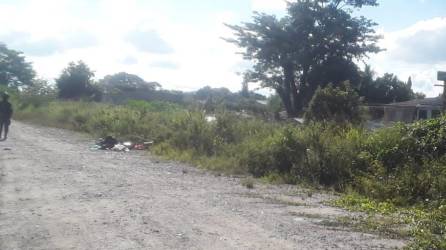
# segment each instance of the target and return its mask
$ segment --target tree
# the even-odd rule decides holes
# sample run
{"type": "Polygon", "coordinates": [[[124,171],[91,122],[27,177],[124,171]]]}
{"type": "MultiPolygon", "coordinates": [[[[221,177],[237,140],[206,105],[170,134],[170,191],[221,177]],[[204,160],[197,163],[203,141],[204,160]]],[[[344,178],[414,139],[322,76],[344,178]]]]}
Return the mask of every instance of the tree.
{"type": "Polygon", "coordinates": [[[137,75],[131,74],[125,72],[121,72],[113,75],[107,75],[100,81],[100,85],[104,88],[109,91],[115,92],[134,91],[153,91],[161,87],[160,83],[154,82],[147,82],[143,79],[137,75]]]}
{"type": "Polygon", "coordinates": [[[242,83],[242,88],[240,92],[240,94],[242,97],[249,98],[250,94],[249,89],[249,82],[245,80],[242,83]]]}
{"type": "Polygon", "coordinates": [[[358,89],[360,96],[364,97],[365,102],[371,104],[385,104],[393,102],[400,102],[423,97],[423,93],[415,93],[412,89],[412,81],[410,77],[407,83],[405,83],[397,78],[399,77],[389,73],[386,73],[382,76],[375,78],[375,74],[369,65],[366,65],[364,72],[362,72],[362,78],[361,83],[358,89]]]}
{"type": "Polygon", "coordinates": [[[23,53],[17,51],[8,49],[5,44],[0,43],[0,85],[16,88],[27,85],[31,85],[34,78],[36,74],[32,67],[31,63],[25,61],[25,57],[21,54],[23,53]]]}
{"type": "Polygon", "coordinates": [[[37,78],[39,79],[34,79],[31,85],[24,87],[21,92],[22,94],[40,96],[47,96],[56,97],[57,95],[57,91],[54,85],[49,83],[48,80],[37,78]]]}
{"type": "Polygon", "coordinates": [[[379,87],[383,86],[386,90],[385,95],[382,97],[384,101],[380,103],[400,102],[410,100],[414,98],[414,94],[411,88],[407,84],[402,81],[398,79],[398,77],[393,74],[389,73],[385,73],[382,77],[378,77],[375,81],[375,85],[379,87]]]}
{"type": "Polygon", "coordinates": [[[412,98],[417,99],[423,99],[427,96],[424,93],[420,92],[416,92],[414,93],[412,89],[413,84],[412,82],[412,78],[410,77],[409,76],[407,84],[408,88],[412,91],[412,98]]]}
{"type": "Polygon", "coordinates": [[[324,88],[319,87],[316,91],[309,105],[308,110],[305,115],[306,120],[311,121],[317,121],[322,122],[333,121],[337,123],[357,123],[361,122],[361,117],[359,105],[360,103],[358,93],[347,83],[345,83],[341,86],[335,87],[331,84],[329,84],[324,88]]]}
{"type": "Polygon", "coordinates": [[[56,99],[57,95],[57,91],[54,85],[50,84],[47,80],[41,79],[35,79],[32,84],[25,87],[20,91],[20,104],[21,108],[24,108],[30,106],[38,107],[47,104],[52,100],[56,99]]]}
{"type": "Polygon", "coordinates": [[[283,102],[282,104],[280,97],[277,95],[276,94],[269,96],[269,98],[267,100],[267,109],[270,113],[274,114],[274,118],[278,120],[279,118],[280,120],[280,112],[283,111],[283,102]]]}
{"type": "Polygon", "coordinates": [[[370,53],[375,53],[380,51],[376,44],[380,37],[375,35],[374,27],[375,23],[363,17],[351,17],[352,10],[366,5],[373,6],[377,5],[375,0],[298,0],[288,4],[287,14],[284,18],[278,19],[273,15],[255,12],[253,22],[240,25],[228,25],[234,32],[236,39],[225,39],[243,49],[243,57],[254,62],[253,69],[246,74],[251,82],[260,82],[261,86],[275,89],[280,97],[289,116],[295,116],[301,113],[319,86],[326,86],[329,82],[338,85],[347,80],[358,85],[359,79],[358,69],[352,59],[360,59],[370,53]]]}
{"type": "Polygon", "coordinates": [[[99,100],[101,95],[99,89],[95,86],[93,81],[94,73],[84,62],[80,61],[76,63],[72,62],[69,63],[68,67],[64,69],[59,77],[56,81],[59,93],[58,94],[60,98],[67,99],[73,99],[77,100],[83,98],[91,99],[95,100],[99,100]]]}
{"type": "Polygon", "coordinates": [[[160,84],[156,82],[147,82],[142,78],[137,75],[131,74],[124,72],[106,76],[99,81],[99,87],[103,90],[104,94],[103,100],[109,102],[118,103],[122,104],[127,102],[130,100],[152,100],[159,99],[158,97],[162,95],[162,91],[155,91],[161,88],[160,84]]]}
{"type": "Polygon", "coordinates": [[[422,99],[426,98],[426,95],[424,93],[420,92],[416,92],[415,95],[415,99],[422,99]]]}
{"type": "Polygon", "coordinates": [[[224,87],[218,88],[211,88],[210,86],[206,86],[196,91],[195,96],[198,100],[203,100],[214,99],[218,101],[221,101],[225,99],[234,99],[237,97],[230,90],[224,87]]]}
{"type": "Polygon", "coordinates": [[[409,76],[407,84],[408,88],[412,89],[412,84],[413,86],[412,82],[412,78],[410,77],[409,76]]]}

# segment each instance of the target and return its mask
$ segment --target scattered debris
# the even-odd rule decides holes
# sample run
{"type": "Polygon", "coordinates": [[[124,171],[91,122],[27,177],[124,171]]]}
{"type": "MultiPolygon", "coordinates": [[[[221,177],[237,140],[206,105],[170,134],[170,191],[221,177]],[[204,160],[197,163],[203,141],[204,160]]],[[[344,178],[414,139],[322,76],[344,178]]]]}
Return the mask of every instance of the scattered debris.
{"type": "Polygon", "coordinates": [[[215,122],[217,119],[215,115],[207,115],[205,118],[205,120],[209,123],[215,122]]]}
{"type": "Polygon", "coordinates": [[[98,143],[95,145],[98,145],[102,150],[111,149],[117,144],[118,144],[118,140],[111,136],[108,136],[104,139],[100,138],[98,143]]]}
{"type": "Polygon", "coordinates": [[[144,144],[135,144],[133,148],[135,150],[144,150],[145,148],[144,144]]]}
{"type": "Polygon", "coordinates": [[[127,152],[131,150],[145,150],[149,148],[154,142],[152,141],[148,141],[141,143],[135,143],[128,141],[124,142],[120,142],[115,138],[111,136],[108,136],[104,138],[100,138],[95,145],[94,145],[89,149],[96,150],[110,150],[120,152],[127,152]]]}
{"type": "Polygon", "coordinates": [[[148,149],[151,145],[153,145],[154,142],[153,141],[149,141],[147,142],[139,143],[134,145],[132,149],[135,150],[144,150],[148,149]]]}
{"type": "Polygon", "coordinates": [[[114,146],[114,147],[110,149],[113,151],[123,151],[127,152],[131,150],[123,144],[119,143],[115,145],[114,146]]]}

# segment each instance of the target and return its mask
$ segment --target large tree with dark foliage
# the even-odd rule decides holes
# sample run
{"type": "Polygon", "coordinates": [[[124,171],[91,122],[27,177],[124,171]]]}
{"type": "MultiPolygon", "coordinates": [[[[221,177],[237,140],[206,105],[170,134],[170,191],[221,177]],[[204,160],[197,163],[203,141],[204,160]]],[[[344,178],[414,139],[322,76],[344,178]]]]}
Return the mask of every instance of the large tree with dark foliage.
{"type": "Polygon", "coordinates": [[[91,100],[99,100],[101,94],[96,85],[95,87],[93,79],[94,73],[84,62],[80,61],[76,63],[72,62],[69,63],[68,67],[64,69],[58,79],[56,79],[56,83],[58,88],[58,94],[60,98],[65,99],[72,99],[77,100],[83,98],[91,100]]]}
{"type": "Polygon", "coordinates": [[[35,76],[35,72],[32,67],[31,63],[25,61],[25,57],[21,54],[23,53],[13,50],[9,49],[5,44],[0,43],[0,85],[2,85],[15,88],[28,85],[31,85],[35,76]]]}
{"type": "Polygon", "coordinates": [[[363,72],[361,72],[361,82],[358,88],[359,95],[363,97],[365,102],[369,104],[386,104],[394,102],[400,102],[418,98],[424,98],[424,94],[420,93],[415,93],[412,88],[412,81],[410,77],[407,83],[403,82],[396,76],[390,73],[386,73],[382,76],[375,77],[375,73],[368,64],[366,66],[363,72]]]}
{"type": "Polygon", "coordinates": [[[360,81],[359,71],[353,59],[361,59],[369,53],[376,53],[380,51],[376,44],[380,37],[376,35],[373,28],[376,24],[366,18],[352,16],[352,11],[363,6],[377,6],[376,0],[299,0],[288,3],[287,15],[279,20],[276,16],[262,13],[254,13],[253,22],[237,25],[228,25],[235,33],[235,39],[225,39],[243,48],[243,56],[254,63],[253,69],[246,74],[249,80],[255,82],[260,82],[261,86],[275,89],[280,97],[289,116],[295,116],[301,113],[304,107],[308,104],[317,88],[332,83],[336,86],[347,80],[355,87],[360,81]]]}

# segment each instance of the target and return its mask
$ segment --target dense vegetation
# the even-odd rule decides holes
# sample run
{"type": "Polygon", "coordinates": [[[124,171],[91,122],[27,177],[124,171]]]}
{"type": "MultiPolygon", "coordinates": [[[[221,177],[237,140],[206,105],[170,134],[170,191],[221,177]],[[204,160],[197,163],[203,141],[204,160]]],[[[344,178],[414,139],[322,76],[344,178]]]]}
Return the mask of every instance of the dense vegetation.
{"type": "Polygon", "coordinates": [[[446,185],[446,117],[416,123],[412,125],[398,124],[392,127],[371,132],[357,126],[349,125],[339,126],[333,123],[310,123],[304,126],[297,126],[285,123],[269,122],[253,118],[245,118],[233,113],[222,110],[218,112],[215,121],[207,121],[205,113],[199,110],[188,110],[178,105],[159,102],[150,103],[138,101],[119,106],[95,103],[71,102],[53,102],[36,105],[25,105],[26,101],[20,101],[20,97],[15,99],[21,109],[16,112],[16,118],[34,121],[48,125],[65,127],[102,136],[113,135],[122,139],[141,140],[151,139],[156,142],[153,152],[166,157],[194,163],[204,168],[238,174],[247,174],[272,180],[295,184],[304,183],[316,186],[323,186],[340,191],[351,191],[368,197],[377,201],[404,207],[416,206],[423,211],[423,222],[420,221],[413,234],[423,241],[424,246],[436,246],[438,250],[445,245],[446,222],[444,216],[446,185]]]}

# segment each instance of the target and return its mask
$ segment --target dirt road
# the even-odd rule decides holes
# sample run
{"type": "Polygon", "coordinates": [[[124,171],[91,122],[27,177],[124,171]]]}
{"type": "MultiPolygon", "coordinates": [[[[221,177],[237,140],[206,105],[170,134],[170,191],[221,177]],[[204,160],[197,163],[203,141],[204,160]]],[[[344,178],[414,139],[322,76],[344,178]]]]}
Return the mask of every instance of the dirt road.
{"type": "Polygon", "coordinates": [[[89,150],[92,139],[70,131],[27,125],[15,122],[9,140],[0,144],[0,249],[203,249],[389,249],[403,246],[403,241],[384,239],[374,235],[355,232],[347,229],[329,227],[322,221],[350,215],[344,211],[321,205],[321,201],[331,198],[325,194],[315,194],[311,196],[292,186],[274,186],[257,184],[255,189],[250,190],[242,186],[237,178],[221,177],[180,164],[158,161],[142,152],[119,153],[89,150]]]}

